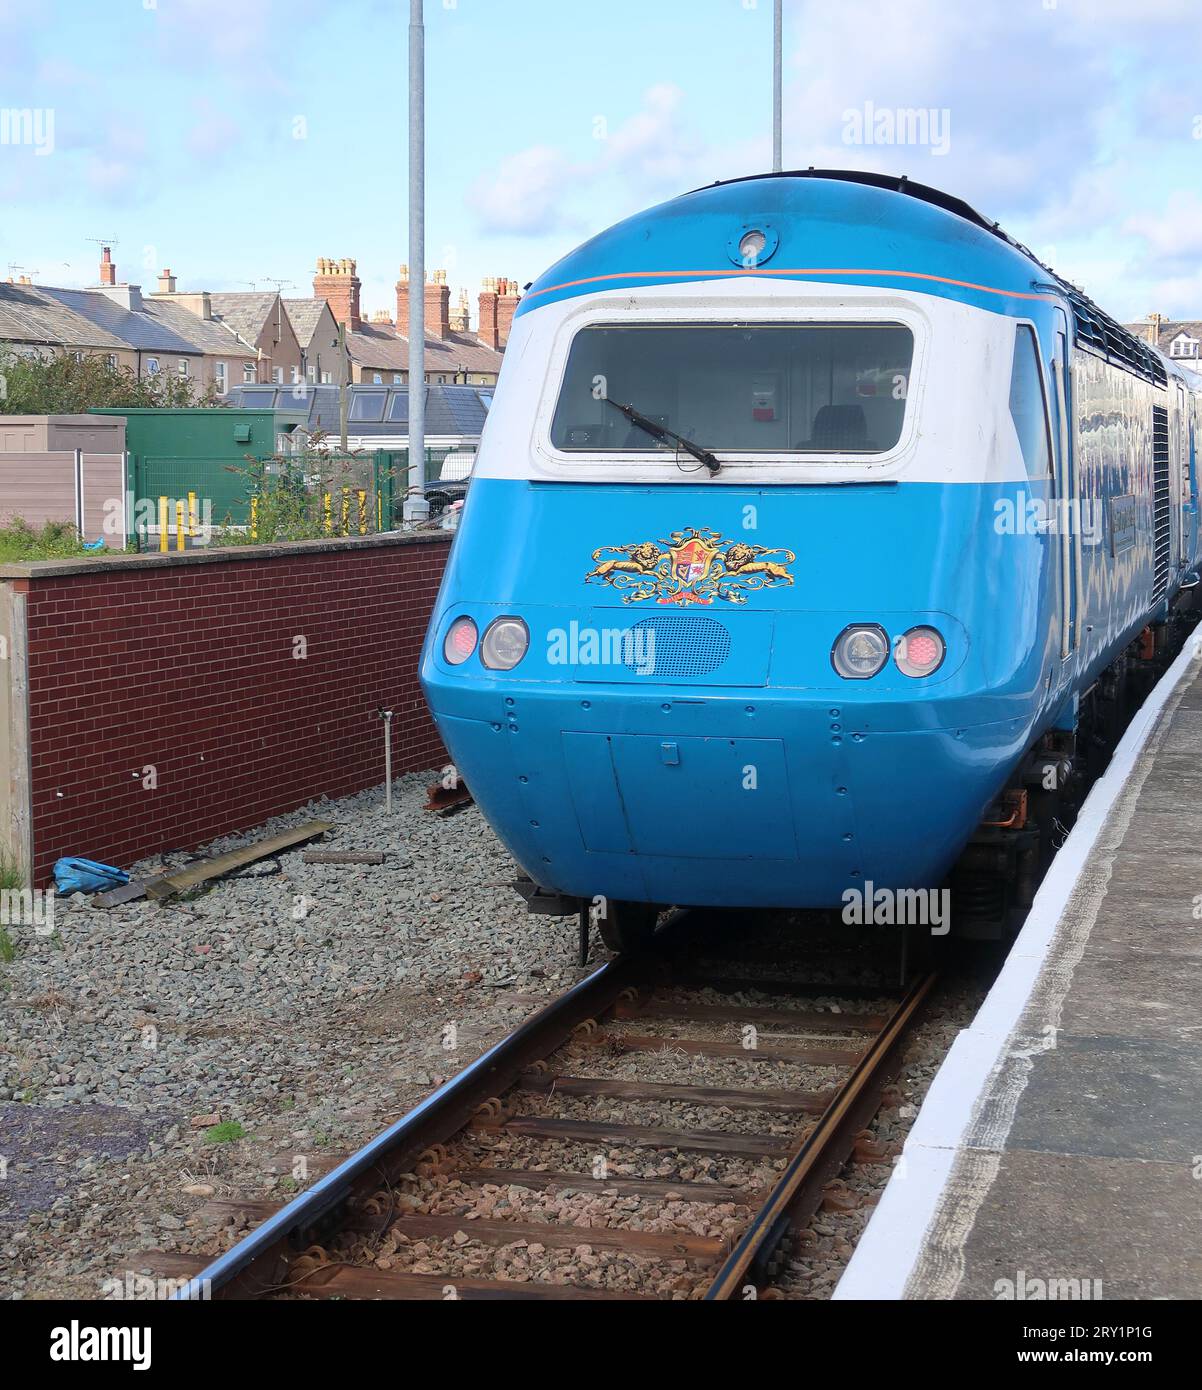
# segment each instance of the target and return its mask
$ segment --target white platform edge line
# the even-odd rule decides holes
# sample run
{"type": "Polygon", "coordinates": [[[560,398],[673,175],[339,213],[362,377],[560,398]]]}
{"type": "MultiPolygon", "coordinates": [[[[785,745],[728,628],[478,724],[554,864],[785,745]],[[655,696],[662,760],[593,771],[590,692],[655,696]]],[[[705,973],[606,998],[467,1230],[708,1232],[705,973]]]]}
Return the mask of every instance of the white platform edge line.
{"type": "Polygon", "coordinates": [[[1118,745],[1109,767],[1090,791],[1073,828],[1046,875],[1004,967],[970,1028],[961,1032],[938,1070],[905,1144],[903,1154],[831,1298],[839,1300],[901,1300],[919,1258],[963,1138],[973,1120],[986,1083],[999,1068],[1051,950],[1063,914],[1110,813],[1128,781],[1160,715],[1199,653],[1192,636],[1135,716],[1118,745]]]}

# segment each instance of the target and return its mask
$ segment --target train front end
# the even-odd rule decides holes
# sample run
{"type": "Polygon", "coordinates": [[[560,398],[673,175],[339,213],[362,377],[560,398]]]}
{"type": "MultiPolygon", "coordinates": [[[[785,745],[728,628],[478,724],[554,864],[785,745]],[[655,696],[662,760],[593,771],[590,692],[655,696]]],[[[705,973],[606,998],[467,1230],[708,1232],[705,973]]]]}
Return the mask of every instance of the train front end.
{"type": "MultiPolygon", "coordinates": [[[[996,518],[1041,488],[1024,461],[1023,344],[1005,282],[1028,284],[1009,249],[962,237],[938,208],[907,206],[902,227],[882,222],[896,194],[805,180],[766,180],[707,189],[620,225],[544,275],[522,302],[422,658],[423,688],[453,762],[501,839],[533,881],[560,894],[625,903],[792,907],[837,907],[849,889],[937,886],[1057,697],[1049,681],[1048,576],[1044,537],[999,527],[996,518]],[[941,284],[932,267],[988,254],[963,280],[1002,279],[998,301],[941,284]],[[884,269],[853,281],[811,267],[875,264],[886,245],[910,276],[931,268],[922,285],[884,269]]],[[[1035,392],[1040,392],[1038,303],[1023,304],[1035,392]]]]}

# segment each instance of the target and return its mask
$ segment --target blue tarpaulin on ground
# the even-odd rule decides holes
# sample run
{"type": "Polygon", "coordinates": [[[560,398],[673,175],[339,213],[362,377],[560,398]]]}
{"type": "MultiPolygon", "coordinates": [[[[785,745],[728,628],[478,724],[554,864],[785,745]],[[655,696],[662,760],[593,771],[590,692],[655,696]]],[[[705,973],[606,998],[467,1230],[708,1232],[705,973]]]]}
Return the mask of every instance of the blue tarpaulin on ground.
{"type": "Polygon", "coordinates": [[[60,894],[66,895],[77,892],[91,893],[107,890],[129,882],[129,875],[118,868],[82,858],[64,857],[56,861],[53,871],[57,890],[60,894]]]}

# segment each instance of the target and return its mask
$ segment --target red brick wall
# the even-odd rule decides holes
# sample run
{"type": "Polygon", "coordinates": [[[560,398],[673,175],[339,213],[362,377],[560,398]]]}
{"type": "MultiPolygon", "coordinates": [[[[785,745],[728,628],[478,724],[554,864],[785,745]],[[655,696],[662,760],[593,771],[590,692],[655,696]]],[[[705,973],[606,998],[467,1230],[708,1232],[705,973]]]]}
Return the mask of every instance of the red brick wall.
{"type": "Polygon", "coordinates": [[[34,885],[46,883],[55,858],[70,853],[121,865],[165,850],[194,847],[222,834],[249,828],[322,794],[341,797],[383,782],[383,733],[376,707],[393,708],[393,774],[437,766],[445,756],[417,683],[418,654],[446,559],[449,538],[439,537],[240,558],[103,569],[97,572],[9,581],[26,590],[34,885]],[[157,790],[143,789],[143,768],[156,768],[157,790]],[[307,658],[293,658],[295,636],[307,639],[307,658]]]}

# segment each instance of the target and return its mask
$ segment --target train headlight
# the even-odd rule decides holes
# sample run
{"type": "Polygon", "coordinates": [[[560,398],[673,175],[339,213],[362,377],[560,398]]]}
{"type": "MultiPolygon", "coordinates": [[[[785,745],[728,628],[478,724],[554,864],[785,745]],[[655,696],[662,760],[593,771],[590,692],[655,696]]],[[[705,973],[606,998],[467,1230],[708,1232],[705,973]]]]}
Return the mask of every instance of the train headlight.
{"type": "Polygon", "coordinates": [[[889,649],[888,637],[883,628],[874,624],[853,624],[845,629],[836,640],[831,654],[832,664],[839,675],[847,679],[868,679],[880,671],[888,659],[889,649]]]}
{"type": "Polygon", "coordinates": [[[930,675],[940,667],[946,654],[945,643],[940,633],[931,627],[919,626],[909,630],[898,639],[894,654],[896,665],[908,677],[916,678],[930,675]]]}
{"type": "Polygon", "coordinates": [[[477,645],[478,632],[475,622],[467,617],[460,617],[453,622],[444,639],[444,658],[450,665],[460,665],[471,656],[477,645]]]}
{"type": "Polygon", "coordinates": [[[486,668],[497,670],[510,670],[518,664],[526,653],[529,643],[529,634],[525,623],[517,617],[502,617],[495,620],[486,630],[481,646],[481,661],[486,668]]]}

